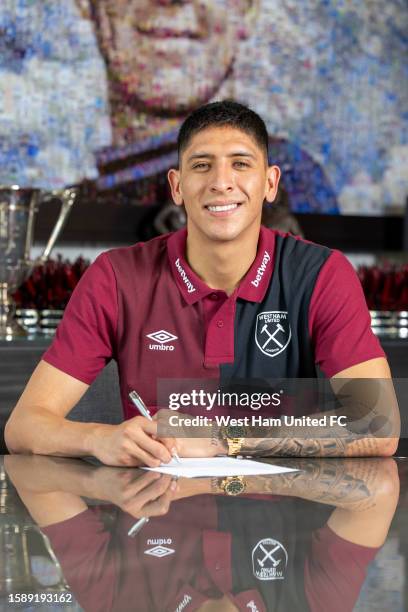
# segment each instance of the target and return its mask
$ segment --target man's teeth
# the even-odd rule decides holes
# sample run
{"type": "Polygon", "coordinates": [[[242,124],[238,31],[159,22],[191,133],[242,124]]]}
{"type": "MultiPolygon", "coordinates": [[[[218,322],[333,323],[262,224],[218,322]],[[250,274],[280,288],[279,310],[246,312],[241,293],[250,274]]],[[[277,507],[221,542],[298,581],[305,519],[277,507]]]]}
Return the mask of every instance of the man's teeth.
{"type": "Polygon", "coordinates": [[[238,207],[238,204],[236,203],[234,204],[225,205],[221,205],[209,206],[207,207],[209,211],[214,212],[226,211],[234,209],[238,207]]]}

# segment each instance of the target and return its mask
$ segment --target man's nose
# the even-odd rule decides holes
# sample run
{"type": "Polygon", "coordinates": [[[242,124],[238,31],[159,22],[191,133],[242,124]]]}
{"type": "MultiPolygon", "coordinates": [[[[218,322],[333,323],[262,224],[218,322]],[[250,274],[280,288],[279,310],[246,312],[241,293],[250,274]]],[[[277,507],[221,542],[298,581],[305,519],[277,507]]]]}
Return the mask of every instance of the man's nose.
{"type": "Polygon", "coordinates": [[[223,192],[232,190],[234,187],[234,176],[232,168],[228,165],[220,165],[213,168],[211,175],[210,189],[214,192],[223,192]]]}

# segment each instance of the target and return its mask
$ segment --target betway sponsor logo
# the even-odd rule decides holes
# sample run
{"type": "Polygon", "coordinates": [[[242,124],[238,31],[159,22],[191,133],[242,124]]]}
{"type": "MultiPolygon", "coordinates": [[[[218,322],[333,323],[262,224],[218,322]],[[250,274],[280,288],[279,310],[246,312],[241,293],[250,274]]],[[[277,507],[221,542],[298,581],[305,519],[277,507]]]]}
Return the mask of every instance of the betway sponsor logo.
{"type": "Polygon", "coordinates": [[[191,602],[192,598],[189,594],[185,594],[182,600],[178,605],[175,610],[175,612],[182,612],[183,609],[191,602]]]}
{"type": "Polygon", "coordinates": [[[187,288],[188,292],[189,293],[193,293],[196,289],[191,282],[188,277],[183,267],[181,266],[179,258],[178,257],[175,261],[175,265],[181,277],[187,288]]]}
{"type": "Polygon", "coordinates": [[[261,265],[258,267],[257,272],[255,279],[250,282],[256,287],[258,287],[261,280],[266,270],[267,266],[271,259],[270,254],[266,251],[265,250],[261,265]]]}

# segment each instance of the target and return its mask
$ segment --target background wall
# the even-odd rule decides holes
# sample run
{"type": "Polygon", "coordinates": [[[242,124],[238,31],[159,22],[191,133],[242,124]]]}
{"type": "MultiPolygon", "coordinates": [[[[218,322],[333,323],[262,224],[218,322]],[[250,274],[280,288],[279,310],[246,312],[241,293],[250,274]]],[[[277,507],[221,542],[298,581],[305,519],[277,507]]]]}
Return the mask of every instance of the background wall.
{"type": "MultiPolygon", "coordinates": [[[[119,181],[124,184],[137,180],[134,143],[144,142],[145,151],[173,141],[179,123],[188,110],[208,100],[231,96],[252,106],[264,117],[273,141],[273,156],[283,167],[285,185],[291,196],[291,207],[296,211],[376,215],[401,210],[408,194],[408,7],[405,0],[306,0],[297,3],[291,0],[187,0],[178,3],[141,0],[35,0],[3,0],[0,7],[0,183],[50,188],[96,178],[100,171],[106,178],[124,168],[128,169],[119,181]],[[116,160],[114,170],[108,164],[116,160]]],[[[168,162],[159,153],[153,161],[153,173],[168,162]]]]}

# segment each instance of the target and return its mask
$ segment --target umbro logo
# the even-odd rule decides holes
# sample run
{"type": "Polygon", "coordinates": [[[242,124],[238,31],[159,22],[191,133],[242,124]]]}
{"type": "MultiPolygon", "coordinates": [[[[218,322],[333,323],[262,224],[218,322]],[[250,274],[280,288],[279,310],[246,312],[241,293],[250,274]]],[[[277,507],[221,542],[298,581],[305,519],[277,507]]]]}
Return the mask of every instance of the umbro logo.
{"type": "Polygon", "coordinates": [[[174,335],[164,330],[160,330],[160,331],[152,333],[153,334],[148,334],[147,337],[161,344],[167,343],[178,338],[174,335]]]}
{"type": "Polygon", "coordinates": [[[146,336],[158,344],[149,344],[149,350],[173,351],[175,347],[173,344],[167,344],[178,339],[178,337],[163,329],[156,332],[151,333],[146,336]]]}
{"type": "Polygon", "coordinates": [[[149,549],[145,550],[144,553],[145,554],[153,556],[160,558],[173,554],[176,550],[160,545],[159,545],[149,549]]]}

